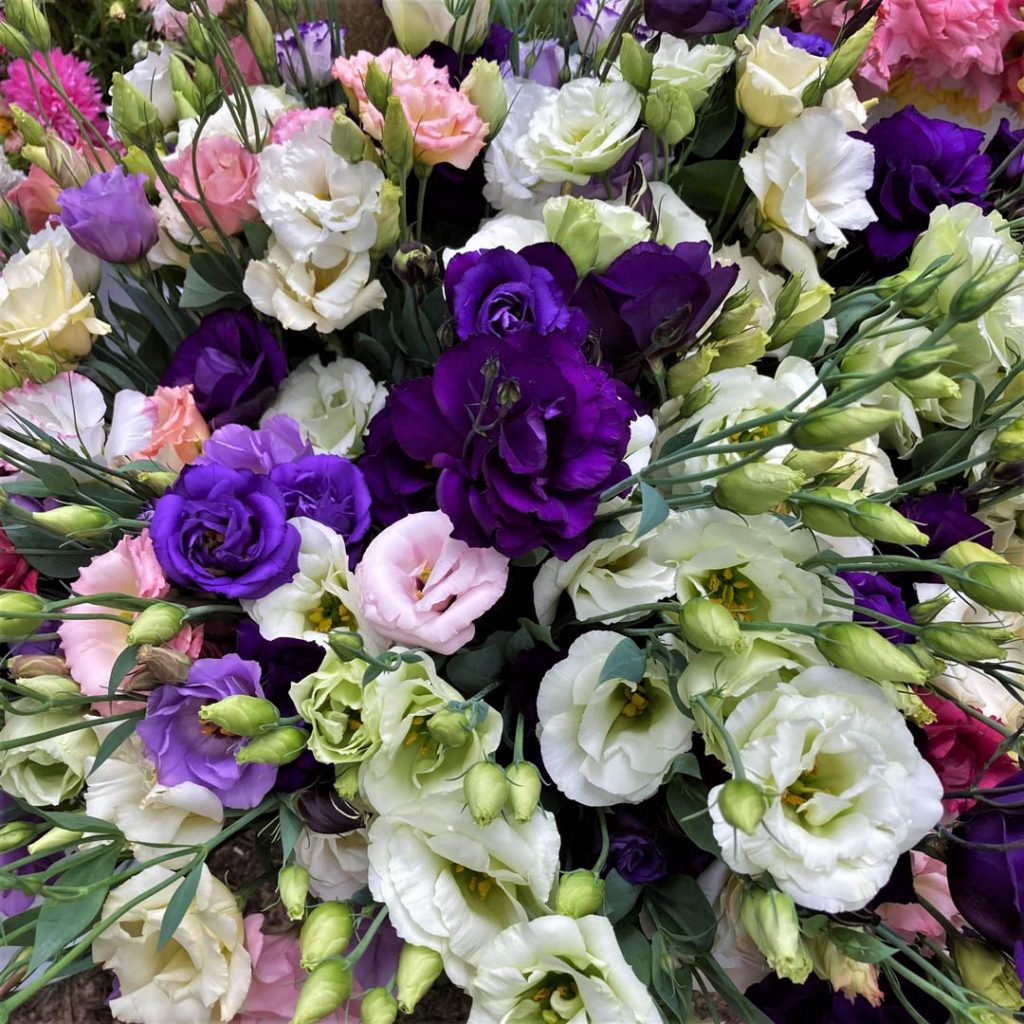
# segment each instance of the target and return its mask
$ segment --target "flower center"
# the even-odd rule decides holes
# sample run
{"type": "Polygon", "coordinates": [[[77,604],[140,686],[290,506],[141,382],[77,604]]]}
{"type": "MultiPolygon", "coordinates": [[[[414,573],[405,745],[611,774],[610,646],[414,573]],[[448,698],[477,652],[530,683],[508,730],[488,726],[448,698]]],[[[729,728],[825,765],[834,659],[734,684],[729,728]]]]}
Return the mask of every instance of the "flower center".
{"type": "Polygon", "coordinates": [[[549,975],[533,993],[530,998],[539,1013],[539,1020],[545,1024],[560,1024],[576,1017],[583,1007],[583,1002],[574,979],[567,975],[549,975]]]}
{"type": "Polygon", "coordinates": [[[733,444],[765,439],[773,433],[771,426],[766,424],[748,430],[736,432],[729,436],[728,441],[733,444]]]}
{"type": "Polygon", "coordinates": [[[619,713],[621,718],[635,719],[644,716],[650,704],[650,698],[642,682],[633,687],[626,683],[622,684],[620,691],[624,704],[619,713]]]}
{"type": "Polygon", "coordinates": [[[735,567],[729,567],[718,571],[711,572],[704,581],[706,597],[712,602],[723,606],[736,618],[742,621],[749,621],[753,618],[752,609],[758,597],[757,590],[746,576],[735,567]]]}
{"type": "Polygon", "coordinates": [[[336,628],[341,627],[355,631],[357,624],[354,616],[348,608],[334,595],[326,593],[321,597],[320,604],[309,612],[307,617],[312,628],[320,632],[327,633],[336,628]]]}
{"type": "Polygon", "coordinates": [[[483,873],[470,871],[467,874],[467,868],[462,865],[454,865],[454,871],[457,880],[464,891],[482,901],[486,901],[496,886],[494,878],[483,873]]]}

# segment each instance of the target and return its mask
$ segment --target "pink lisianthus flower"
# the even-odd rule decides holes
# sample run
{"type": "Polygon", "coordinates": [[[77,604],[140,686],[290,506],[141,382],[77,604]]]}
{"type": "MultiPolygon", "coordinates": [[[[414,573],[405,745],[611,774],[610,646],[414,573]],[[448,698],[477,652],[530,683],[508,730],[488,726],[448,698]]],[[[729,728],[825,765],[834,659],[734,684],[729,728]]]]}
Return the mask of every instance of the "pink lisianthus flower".
{"type": "MultiPolygon", "coordinates": [[[[914,893],[933,906],[958,929],[965,924],[950,896],[945,863],[918,851],[910,851],[914,893]]],[[[945,941],[945,931],[942,923],[918,903],[883,903],[875,909],[885,925],[909,942],[914,942],[918,934],[941,942],[945,941]]]]}
{"type": "MultiPolygon", "coordinates": [[[[104,698],[108,696],[111,671],[118,657],[128,645],[127,637],[136,616],[131,612],[114,613],[107,607],[86,604],[73,607],[76,615],[118,615],[123,621],[106,618],[64,620],[57,628],[70,675],[79,685],[84,694],[104,698]]],[[[170,586],[158,562],[147,530],[138,535],[125,537],[110,551],[96,556],[80,572],[72,588],[75,594],[82,596],[113,593],[150,599],[162,599],[170,593],[170,586]]],[[[202,628],[185,626],[167,646],[194,659],[198,656],[202,641],[202,628]]],[[[104,714],[137,709],[136,701],[96,701],[96,710],[104,714]]]]}
{"type": "Polygon", "coordinates": [[[284,144],[310,124],[319,122],[325,135],[329,139],[333,121],[333,109],[328,107],[309,108],[293,108],[282,113],[275,121],[271,129],[270,140],[272,144],[284,144]]]}
{"type": "Polygon", "coordinates": [[[30,232],[34,234],[40,231],[45,227],[51,216],[60,213],[57,197],[61,191],[61,187],[37,165],[33,164],[29,169],[27,176],[17,184],[8,192],[6,197],[21,213],[30,232]]]}
{"type": "MultiPolygon", "coordinates": [[[[177,10],[166,0],[142,0],[141,5],[142,10],[150,12],[155,31],[165,39],[172,40],[183,38],[187,25],[187,14],[177,10]]],[[[208,6],[210,13],[216,16],[221,14],[227,5],[228,0],[208,0],[208,6]]]]}
{"type": "Polygon", "coordinates": [[[178,471],[195,460],[201,452],[203,443],[210,435],[210,431],[195,402],[191,385],[177,387],[157,387],[152,397],[132,390],[119,392],[115,399],[106,451],[108,458],[131,461],[146,459],[157,461],[173,471],[178,471]]]}
{"type": "Polygon", "coordinates": [[[475,633],[475,621],[498,601],[507,586],[508,559],[491,548],[472,547],[451,537],[452,522],[444,512],[415,513],[388,526],[369,544],[356,570],[363,619],[385,639],[450,655],[470,641],[475,633]]]}
{"type": "MultiPolygon", "coordinates": [[[[265,80],[251,46],[244,35],[235,35],[229,41],[229,45],[244,82],[248,85],[255,85],[264,84],[265,80]]],[[[216,69],[222,83],[227,88],[231,85],[222,60],[218,57],[216,63],[216,69]]]]}

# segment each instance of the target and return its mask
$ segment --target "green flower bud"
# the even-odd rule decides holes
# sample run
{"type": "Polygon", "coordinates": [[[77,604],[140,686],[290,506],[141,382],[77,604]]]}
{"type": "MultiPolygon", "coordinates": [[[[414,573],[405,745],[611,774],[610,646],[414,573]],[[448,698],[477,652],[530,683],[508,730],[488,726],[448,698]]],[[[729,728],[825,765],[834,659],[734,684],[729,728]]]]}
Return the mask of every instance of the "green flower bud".
{"type": "Polygon", "coordinates": [[[919,625],[923,625],[932,622],[942,610],[948,606],[953,599],[951,595],[945,592],[930,600],[916,604],[909,609],[912,620],[919,625]]]}
{"type": "Polygon", "coordinates": [[[644,121],[659,138],[669,145],[675,145],[682,141],[694,128],[696,120],[691,98],[684,84],[672,82],[660,85],[647,95],[644,103],[643,114],[644,121]]]}
{"type": "Polygon", "coordinates": [[[210,65],[202,60],[196,60],[193,70],[194,76],[194,82],[205,103],[218,96],[221,87],[219,79],[216,73],[210,65]]]}
{"type": "Polygon", "coordinates": [[[60,849],[68,844],[76,842],[82,838],[83,833],[79,831],[68,830],[60,827],[54,827],[27,846],[28,853],[34,856],[41,856],[60,849]]]}
{"type": "Polygon", "coordinates": [[[284,765],[296,760],[306,748],[308,734],[301,729],[291,726],[283,726],[263,733],[252,740],[236,752],[235,757],[237,763],[242,764],[254,763],[284,765]]]}
{"type": "Polygon", "coordinates": [[[278,875],[278,892],[288,917],[293,921],[301,921],[305,917],[309,883],[309,872],[304,868],[296,864],[288,864],[281,868],[278,875]]]}
{"type": "Polygon", "coordinates": [[[802,985],[812,971],[812,961],[801,934],[795,903],[791,897],[777,890],[766,890],[759,887],[754,887],[744,892],[741,903],[740,918],[744,928],[777,975],[802,985]]]}
{"type": "Polygon", "coordinates": [[[311,971],[302,986],[290,1024],[316,1024],[340,1008],[348,999],[352,991],[353,981],[351,969],[344,963],[335,959],[321,963],[311,971]]]}
{"type": "Polygon", "coordinates": [[[116,522],[116,518],[104,510],[94,506],[67,504],[51,510],[33,513],[32,518],[34,523],[55,532],[70,536],[107,532],[116,522]]]}
{"type": "Polygon", "coordinates": [[[752,318],[760,307],[761,303],[750,298],[749,289],[745,287],[738,292],[728,297],[722,308],[721,312],[711,327],[711,337],[716,340],[723,340],[728,339],[744,331],[750,326],[752,318]]]}
{"type": "Polygon", "coordinates": [[[996,269],[992,269],[983,275],[969,280],[958,289],[950,302],[950,314],[960,322],[971,323],[982,317],[1013,285],[1021,275],[1023,269],[1018,262],[996,269]]]}
{"type": "Polygon", "coordinates": [[[335,153],[351,163],[361,162],[365,150],[366,136],[357,124],[346,112],[343,107],[334,110],[331,137],[331,145],[335,153]]]}
{"type": "Polygon", "coordinates": [[[91,176],[91,171],[82,154],[52,132],[47,132],[44,147],[46,158],[54,181],[63,188],[74,188],[91,176]]]}
{"type": "Polygon", "coordinates": [[[709,346],[703,346],[695,352],[680,360],[670,367],[667,374],[667,390],[669,397],[680,397],[687,394],[700,382],[705,380],[716,355],[714,349],[709,346]]]}
{"type": "MultiPolygon", "coordinates": [[[[32,380],[38,383],[44,383],[52,379],[62,369],[59,361],[51,356],[25,349],[16,353],[13,357],[17,367],[21,370],[32,380]]],[[[45,151],[39,150],[43,155],[43,167],[49,175],[49,165],[45,157],[45,151]]],[[[28,156],[28,151],[34,148],[25,146],[21,151],[21,155],[28,156]]]]}
{"type": "MultiPolygon", "coordinates": [[[[390,180],[401,187],[413,168],[414,140],[410,127],[399,98],[395,96],[388,96],[381,141],[384,161],[390,180]]],[[[377,66],[371,63],[370,68],[377,66]]]]}
{"type": "Polygon", "coordinates": [[[198,713],[200,720],[216,726],[220,729],[235,736],[252,737],[260,736],[275,725],[279,719],[278,708],[269,700],[244,694],[236,694],[215,702],[202,706],[198,713]]]}
{"type": "Polygon", "coordinates": [[[696,648],[722,654],[737,654],[742,652],[747,646],[735,617],[724,607],[704,597],[695,597],[685,603],[680,614],[680,625],[683,636],[687,643],[696,648]]]}
{"type": "Polygon", "coordinates": [[[371,61],[368,66],[364,84],[364,88],[371,103],[378,111],[382,112],[386,111],[391,92],[391,84],[389,75],[375,61],[371,61]]]}
{"type": "Polygon", "coordinates": [[[899,647],[886,639],[873,628],[850,622],[831,622],[820,625],[815,642],[819,652],[833,664],[877,682],[906,682],[920,685],[926,681],[930,673],[899,647]]]}
{"type": "Polygon", "coordinates": [[[12,821],[0,827],[0,853],[6,853],[26,845],[31,838],[36,834],[36,827],[25,822],[17,821],[12,821]]]}
{"type": "Polygon", "coordinates": [[[491,761],[480,761],[473,765],[464,777],[463,784],[465,799],[475,823],[482,827],[490,824],[500,815],[510,795],[510,786],[504,769],[491,761]]]}
{"type": "Polygon", "coordinates": [[[902,380],[911,380],[928,375],[947,363],[957,355],[959,348],[954,342],[935,345],[925,345],[905,352],[896,359],[893,368],[902,380]]]}
{"type": "Polygon", "coordinates": [[[470,722],[465,712],[448,709],[442,709],[430,717],[427,721],[427,730],[432,738],[440,745],[450,747],[461,747],[466,743],[473,730],[470,722]]]}
{"type": "Polygon", "coordinates": [[[435,951],[425,947],[406,944],[401,948],[398,964],[396,982],[399,1008],[404,1013],[410,1013],[431,988],[444,969],[440,955],[435,951]]]}
{"type": "Polygon", "coordinates": [[[797,511],[802,522],[811,529],[826,536],[843,537],[858,536],[857,530],[853,527],[850,517],[850,512],[842,508],[832,507],[837,504],[852,507],[854,503],[862,497],[862,493],[836,487],[820,487],[801,492],[797,511]],[[820,499],[831,504],[817,503],[815,498],[820,499]]]}
{"type": "Polygon", "coordinates": [[[949,585],[983,606],[994,611],[1024,612],[1024,570],[1008,563],[978,562],[969,565],[960,570],[963,578],[945,580],[949,585]]]}
{"type": "Polygon", "coordinates": [[[938,370],[934,370],[929,373],[910,379],[897,378],[894,383],[901,391],[916,401],[924,401],[930,399],[946,399],[958,397],[961,391],[959,384],[955,380],[938,370]]]}
{"type": "Polygon", "coordinates": [[[172,90],[176,100],[179,96],[193,109],[197,111],[202,107],[202,95],[186,69],[185,65],[177,55],[173,54],[169,60],[169,66],[172,90]]]}
{"type": "Polygon", "coordinates": [[[9,21],[0,21],[0,46],[16,58],[27,59],[31,58],[35,48],[21,31],[17,30],[9,21]]]}
{"type": "Polygon", "coordinates": [[[352,937],[354,926],[352,911],[348,904],[333,901],[319,904],[310,911],[303,924],[300,933],[300,965],[306,970],[312,969],[317,963],[339,955],[344,951],[352,937]]]}
{"type": "Polygon", "coordinates": [[[872,17],[866,24],[846,39],[831,54],[825,68],[824,85],[826,89],[834,87],[853,75],[857,69],[874,33],[877,17],[872,17]]]}
{"type": "Polygon", "coordinates": [[[524,823],[530,820],[539,804],[542,785],[539,771],[534,764],[526,761],[517,761],[506,770],[506,777],[510,785],[509,804],[514,820],[520,823],[524,823]]]}
{"type": "Polygon", "coordinates": [[[192,665],[192,660],[185,654],[163,645],[158,646],[143,644],[138,651],[137,663],[158,683],[183,682],[187,677],[192,665]]]}
{"type": "Polygon", "coordinates": [[[605,883],[593,871],[582,869],[563,875],[557,889],[555,899],[555,910],[557,914],[575,918],[579,918],[595,914],[601,909],[604,899],[605,883]]]}
{"type": "MultiPolygon", "coordinates": [[[[999,659],[1003,657],[1003,651],[990,632],[981,627],[970,626],[962,623],[939,623],[923,627],[919,638],[929,651],[941,658],[949,660],[966,662],[999,659]]],[[[1001,637],[1004,631],[998,631],[1001,637]]]]}
{"type": "Polygon", "coordinates": [[[433,282],[439,278],[439,264],[435,252],[423,243],[412,241],[401,244],[393,260],[393,267],[398,277],[404,282],[410,284],[420,284],[433,282]]]}
{"type": "Polygon", "coordinates": [[[1014,1011],[1024,1008],[1024,1000],[1021,993],[1021,982],[1011,959],[998,950],[979,940],[958,936],[953,942],[952,954],[958,971],[966,987],[971,991],[999,1006],[1014,1011]]]}
{"type": "Polygon", "coordinates": [[[111,94],[112,106],[111,119],[121,138],[126,144],[136,145],[145,150],[155,145],[162,136],[163,128],[159,112],[153,103],[135,86],[116,71],[112,78],[111,94]]]}
{"type": "Polygon", "coordinates": [[[37,595],[21,591],[0,591],[0,640],[9,642],[23,639],[33,633],[44,619],[42,612],[46,605],[45,600],[37,595]]]}
{"type": "MultiPolygon", "coordinates": [[[[24,383],[23,377],[14,370],[8,363],[0,361],[0,391],[6,391],[12,388],[19,387],[24,383]]],[[[18,213],[4,198],[0,203],[0,225],[9,230],[16,230],[18,226],[18,213]],[[7,215],[10,215],[12,219],[8,222],[7,215]]]]}
{"type": "Polygon", "coordinates": [[[360,1017],[362,1024],[394,1024],[399,1012],[398,1002],[387,988],[378,987],[370,989],[363,993],[360,1000],[360,1017]]]}
{"type": "Polygon", "coordinates": [[[831,286],[820,281],[817,285],[798,291],[797,300],[788,315],[780,316],[776,305],[776,316],[771,333],[774,348],[789,342],[804,328],[824,318],[829,312],[833,290],[831,286]]]}
{"type": "Polygon", "coordinates": [[[792,426],[789,439],[798,449],[822,450],[833,450],[845,448],[870,437],[900,421],[902,415],[899,411],[870,406],[855,406],[843,408],[811,410],[792,426]]]}
{"type": "Polygon", "coordinates": [[[498,63],[478,57],[472,64],[469,75],[464,79],[459,90],[467,96],[477,109],[478,116],[488,125],[488,137],[493,137],[500,128],[508,113],[508,101],[504,83],[498,63]]]}
{"type": "Polygon", "coordinates": [[[1024,460],[1024,418],[1016,420],[998,432],[991,447],[993,456],[999,461],[1012,462],[1024,460]]]}
{"type": "Polygon", "coordinates": [[[159,645],[173,640],[181,630],[187,610],[181,606],[165,602],[157,602],[149,606],[139,614],[128,633],[127,642],[132,645],[145,644],[159,645]]]}
{"type": "Polygon", "coordinates": [[[631,34],[627,33],[622,36],[618,60],[623,79],[640,92],[645,93],[650,87],[653,70],[653,55],[631,34]]]}
{"type": "Polygon", "coordinates": [[[211,38],[207,30],[193,13],[189,13],[186,28],[186,40],[191,50],[200,61],[210,64],[215,62],[217,54],[211,38]]]}
{"type": "Polygon", "coordinates": [[[863,498],[854,503],[849,514],[851,524],[864,537],[896,544],[907,544],[920,545],[927,544],[929,539],[908,519],[890,506],[881,502],[863,498]]]}
{"type": "Polygon", "coordinates": [[[941,556],[941,561],[956,569],[962,569],[970,565],[983,562],[1000,565],[1009,565],[1005,558],[992,550],[972,541],[962,541],[947,549],[941,556]]]}
{"type": "Polygon", "coordinates": [[[269,71],[276,76],[277,66],[276,44],[273,30],[258,0],[246,0],[245,36],[260,67],[265,74],[269,71]]]}
{"type": "Polygon", "coordinates": [[[159,498],[177,479],[178,474],[159,471],[141,471],[135,476],[139,483],[159,498]]]}
{"type": "Polygon", "coordinates": [[[736,467],[719,477],[713,491],[713,499],[718,507],[746,515],[755,515],[770,512],[785,502],[804,482],[804,475],[797,470],[783,465],[764,462],[752,462],[736,467]]]}
{"type": "Polygon", "coordinates": [[[334,785],[335,792],[344,800],[351,800],[359,794],[359,766],[354,764],[346,766],[339,765],[336,770],[336,775],[334,785]]]}
{"type": "Polygon", "coordinates": [[[784,465],[801,472],[807,480],[812,480],[832,468],[844,453],[837,451],[802,451],[794,449],[782,460],[784,465]]]}
{"type": "Polygon", "coordinates": [[[718,797],[718,807],[725,821],[751,836],[767,810],[767,801],[763,792],[756,784],[748,780],[732,778],[725,783],[718,797]]]}

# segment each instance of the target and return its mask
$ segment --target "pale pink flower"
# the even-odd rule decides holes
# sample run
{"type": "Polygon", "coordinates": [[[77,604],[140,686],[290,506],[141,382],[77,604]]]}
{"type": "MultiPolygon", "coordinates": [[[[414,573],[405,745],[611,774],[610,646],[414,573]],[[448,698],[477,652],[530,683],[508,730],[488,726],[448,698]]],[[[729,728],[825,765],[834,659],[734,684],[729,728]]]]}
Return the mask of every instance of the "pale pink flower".
{"type": "MultiPolygon", "coordinates": [[[[183,38],[187,25],[187,14],[176,10],[167,0],[142,0],[141,5],[142,10],[150,12],[152,18],[154,30],[166,39],[171,40],[183,38]]],[[[208,8],[213,15],[221,15],[229,0],[208,0],[208,8]]]]}
{"type": "MultiPolygon", "coordinates": [[[[264,84],[265,80],[251,46],[244,35],[239,34],[229,39],[229,46],[244,82],[248,85],[255,85],[264,84]]],[[[230,82],[222,60],[218,57],[216,63],[217,72],[223,85],[230,91],[230,82]]]]}
{"type": "Polygon", "coordinates": [[[309,108],[293,108],[282,113],[275,121],[271,129],[270,140],[272,144],[284,144],[310,124],[319,123],[326,139],[330,137],[333,121],[333,109],[328,107],[309,108]]]}
{"type": "MultiPolygon", "coordinates": [[[[111,671],[117,658],[127,648],[127,637],[136,616],[130,612],[115,612],[104,606],[84,604],[72,608],[75,615],[117,615],[121,622],[110,618],[71,619],[60,622],[58,632],[70,675],[79,685],[84,694],[104,698],[108,695],[111,671]]],[[[75,594],[82,596],[112,593],[149,599],[160,599],[169,595],[170,586],[158,562],[148,530],[137,535],[124,537],[111,551],[95,556],[88,565],[82,568],[72,588],[75,594]]],[[[202,643],[202,628],[185,626],[168,646],[192,658],[197,657],[202,643]]],[[[96,710],[104,714],[136,709],[137,703],[130,701],[111,702],[103,700],[96,702],[96,710]]]]}
{"type": "Polygon", "coordinates": [[[60,212],[57,197],[61,191],[61,187],[37,165],[33,163],[25,177],[8,192],[6,198],[20,210],[31,233],[39,232],[45,227],[51,216],[60,212]]]}
{"type": "Polygon", "coordinates": [[[178,471],[195,460],[201,452],[203,443],[210,435],[209,428],[195,404],[191,385],[179,387],[157,387],[152,396],[132,391],[123,391],[116,394],[106,449],[108,459],[132,461],[146,459],[157,461],[173,471],[178,471]]]}
{"type": "MultiPolygon", "coordinates": [[[[964,920],[960,915],[950,895],[945,863],[918,851],[910,851],[914,893],[925,899],[952,923],[958,930],[964,926],[964,920]]],[[[944,943],[945,933],[943,925],[919,903],[884,903],[875,910],[884,923],[908,942],[913,942],[919,934],[944,943]]]]}
{"type": "Polygon", "coordinates": [[[439,511],[413,514],[388,526],[369,544],[356,570],[362,617],[378,634],[392,642],[423,647],[449,656],[473,639],[476,620],[496,603],[507,587],[508,559],[491,548],[475,548],[451,537],[452,524],[447,515],[439,511]]]}

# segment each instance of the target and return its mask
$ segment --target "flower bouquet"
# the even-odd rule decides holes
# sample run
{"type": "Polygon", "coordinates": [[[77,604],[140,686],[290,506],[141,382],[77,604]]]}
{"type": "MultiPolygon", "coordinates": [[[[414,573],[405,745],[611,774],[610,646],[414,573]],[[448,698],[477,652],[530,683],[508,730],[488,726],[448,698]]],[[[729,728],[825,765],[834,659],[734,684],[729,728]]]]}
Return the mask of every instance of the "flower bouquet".
{"type": "Polygon", "coordinates": [[[370,51],[349,43],[339,0],[120,0],[64,18],[62,3],[8,0],[1,25],[4,156],[0,158],[0,640],[0,1021],[13,1021],[44,987],[97,965],[110,972],[109,1016],[138,1024],[389,1024],[417,1007],[442,975],[469,995],[471,1024],[687,1024],[692,1021],[1004,1022],[1021,1018],[1024,968],[1024,409],[1024,131],[1017,125],[1024,18],[1009,0],[790,0],[418,0],[383,0],[392,45],[370,51]]]}

